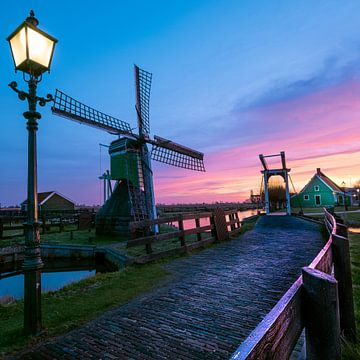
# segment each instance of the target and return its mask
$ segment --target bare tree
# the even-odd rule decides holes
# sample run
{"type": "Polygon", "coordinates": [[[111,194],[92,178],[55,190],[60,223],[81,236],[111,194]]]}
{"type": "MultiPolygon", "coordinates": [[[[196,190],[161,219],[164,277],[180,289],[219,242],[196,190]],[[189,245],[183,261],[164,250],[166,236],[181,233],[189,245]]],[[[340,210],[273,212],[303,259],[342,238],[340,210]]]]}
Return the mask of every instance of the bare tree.
{"type": "MultiPolygon", "coordinates": [[[[269,181],[269,196],[270,208],[273,209],[280,209],[285,207],[286,201],[285,185],[283,179],[280,177],[271,177],[269,181]]],[[[262,194],[261,195],[264,200],[265,197],[264,190],[262,190],[262,194]]]]}

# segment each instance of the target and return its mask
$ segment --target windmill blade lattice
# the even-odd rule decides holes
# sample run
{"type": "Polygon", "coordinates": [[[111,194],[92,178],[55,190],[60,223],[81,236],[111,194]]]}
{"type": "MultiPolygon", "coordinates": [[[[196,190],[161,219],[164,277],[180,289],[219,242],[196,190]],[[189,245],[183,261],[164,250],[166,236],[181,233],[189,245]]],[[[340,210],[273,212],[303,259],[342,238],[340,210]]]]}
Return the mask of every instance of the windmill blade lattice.
{"type": "Polygon", "coordinates": [[[205,172],[205,166],[204,168],[203,158],[204,154],[166,139],[162,138],[158,136],[154,136],[154,140],[149,142],[153,145],[151,155],[151,159],[170,165],[191,170],[205,172]]]}
{"type": "Polygon", "coordinates": [[[136,100],[136,108],[138,119],[138,126],[141,132],[146,134],[150,133],[149,105],[150,101],[150,95],[152,79],[152,73],[151,73],[139,68],[137,65],[134,65],[135,73],[136,100]]]}
{"type": "Polygon", "coordinates": [[[130,124],[121,120],[105,114],[78,101],[67,95],[60,90],[56,89],[54,100],[54,104],[52,108],[52,112],[57,115],[64,117],[77,122],[86,124],[90,126],[105,130],[110,133],[115,135],[124,134],[130,134],[132,133],[130,124]]]}

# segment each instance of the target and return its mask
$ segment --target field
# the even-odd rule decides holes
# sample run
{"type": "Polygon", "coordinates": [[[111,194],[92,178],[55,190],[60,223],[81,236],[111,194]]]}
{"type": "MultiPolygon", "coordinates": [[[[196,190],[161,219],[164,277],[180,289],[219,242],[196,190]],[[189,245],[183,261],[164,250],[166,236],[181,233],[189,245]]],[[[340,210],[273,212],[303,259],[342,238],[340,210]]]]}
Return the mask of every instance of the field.
{"type": "Polygon", "coordinates": [[[356,320],[357,336],[357,340],[356,344],[352,344],[345,342],[343,348],[343,359],[347,359],[351,360],[360,359],[360,341],[359,337],[360,331],[360,234],[356,233],[349,233],[350,247],[351,257],[352,275],[354,296],[355,316],[356,320]]]}

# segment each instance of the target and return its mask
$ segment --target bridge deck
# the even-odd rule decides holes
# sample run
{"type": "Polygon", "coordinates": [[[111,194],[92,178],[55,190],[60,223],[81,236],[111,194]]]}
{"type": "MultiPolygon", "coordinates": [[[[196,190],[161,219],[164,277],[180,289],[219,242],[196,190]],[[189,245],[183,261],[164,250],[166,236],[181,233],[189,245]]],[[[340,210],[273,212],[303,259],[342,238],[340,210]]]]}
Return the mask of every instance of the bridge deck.
{"type": "Polygon", "coordinates": [[[317,225],[297,218],[282,216],[284,217],[261,217],[254,230],[245,234],[237,240],[224,243],[188,257],[175,260],[166,266],[174,275],[169,283],[139,299],[108,313],[80,328],[39,347],[26,354],[22,358],[66,358],[139,359],[227,359],[276,303],[301,272],[301,267],[309,264],[323,245],[323,240],[317,225]]]}

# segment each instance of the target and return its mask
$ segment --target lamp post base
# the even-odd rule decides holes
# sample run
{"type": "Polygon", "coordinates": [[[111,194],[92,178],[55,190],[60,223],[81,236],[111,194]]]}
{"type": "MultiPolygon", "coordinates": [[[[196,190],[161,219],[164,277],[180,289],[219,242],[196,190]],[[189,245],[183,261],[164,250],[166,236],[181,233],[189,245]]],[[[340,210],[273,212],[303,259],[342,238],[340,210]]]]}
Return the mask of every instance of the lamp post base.
{"type": "Polygon", "coordinates": [[[24,331],[26,335],[36,335],[41,331],[42,327],[41,302],[41,268],[44,266],[41,258],[40,239],[39,224],[36,222],[28,222],[24,224],[26,233],[25,234],[25,249],[24,260],[22,266],[24,273],[24,331]]]}
{"type": "Polygon", "coordinates": [[[33,271],[25,270],[24,273],[24,331],[26,335],[38,335],[42,328],[41,301],[41,270],[31,270],[33,271]]]}

